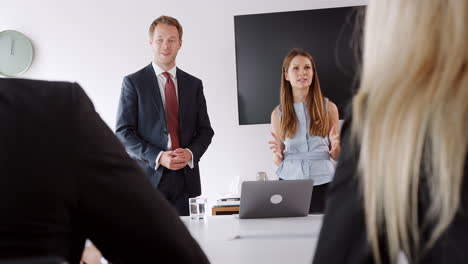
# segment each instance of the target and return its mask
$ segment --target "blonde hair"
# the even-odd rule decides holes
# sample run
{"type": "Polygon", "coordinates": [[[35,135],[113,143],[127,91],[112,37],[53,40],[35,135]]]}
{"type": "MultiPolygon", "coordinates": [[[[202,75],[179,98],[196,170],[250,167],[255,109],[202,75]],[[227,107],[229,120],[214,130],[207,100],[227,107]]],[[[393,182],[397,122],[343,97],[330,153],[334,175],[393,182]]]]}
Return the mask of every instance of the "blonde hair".
{"type": "Polygon", "coordinates": [[[417,262],[419,257],[432,246],[450,224],[459,208],[464,165],[466,158],[468,144],[468,33],[468,1],[450,0],[397,0],[387,1],[375,0],[368,5],[365,26],[363,70],[360,90],[353,100],[353,136],[361,146],[358,169],[364,198],[365,217],[368,234],[376,262],[381,263],[380,245],[387,245],[391,263],[396,262],[399,252],[403,252],[412,260],[417,262]],[[430,204],[426,215],[418,215],[418,202],[420,198],[418,191],[427,187],[430,204]],[[421,230],[428,227],[430,232],[429,241],[421,240],[421,230]],[[380,241],[379,237],[385,237],[385,241],[380,241]],[[427,221],[421,223],[419,219],[427,221]]]}
{"type": "Polygon", "coordinates": [[[294,105],[292,87],[289,81],[285,79],[285,74],[288,70],[291,62],[296,56],[302,56],[308,58],[312,64],[313,78],[306,100],[307,104],[307,109],[310,119],[310,123],[309,134],[324,137],[328,135],[330,128],[330,124],[323,97],[321,92],[319,80],[314,60],[308,52],[294,47],[286,56],[283,61],[282,70],[280,94],[280,103],[282,114],[280,122],[280,138],[284,141],[286,137],[291,138],[295,136],[297,127],[298,120],[294,110],[294,105]]]}

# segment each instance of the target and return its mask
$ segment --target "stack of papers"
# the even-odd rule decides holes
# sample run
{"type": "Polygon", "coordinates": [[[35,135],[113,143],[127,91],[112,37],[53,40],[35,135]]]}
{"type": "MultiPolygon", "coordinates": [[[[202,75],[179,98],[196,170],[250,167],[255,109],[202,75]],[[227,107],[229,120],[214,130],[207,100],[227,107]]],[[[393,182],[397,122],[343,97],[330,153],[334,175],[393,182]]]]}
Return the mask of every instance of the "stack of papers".
{"type": "Polygon", "coordinates": [[[240,204],[240,198],[221,198],[216,201],[215,207],[224,207],[235,206],[239,206],[240,204]]]}

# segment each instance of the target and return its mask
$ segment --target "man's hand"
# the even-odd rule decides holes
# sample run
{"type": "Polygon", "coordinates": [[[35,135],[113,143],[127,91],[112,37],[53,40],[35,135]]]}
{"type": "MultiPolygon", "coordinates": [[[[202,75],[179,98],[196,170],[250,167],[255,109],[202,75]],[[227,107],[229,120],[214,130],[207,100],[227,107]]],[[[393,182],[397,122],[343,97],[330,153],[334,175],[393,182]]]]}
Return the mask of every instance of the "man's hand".
{"type": "Polygon", "coordinates": [[[176,151],[167,151],[163,152],[160,158],[159,163],[163,166],[171,170],[178,170],[183,168],[187,165],[188,161],[185,161],[185,160],[181,155],[176,153],[177,149],[176,151]]]}
{"type": "Polygon", "coordinates": [[[186,149],[182,148],[179,148],[173,151],[177,156],[178,159],[179,157],[179,160],[186,162],[187,165],[188,163],[192,158],[191,152],[186,149]]]}
{"type": "Polygon", "coordinates": [[[173,151],[165,151],[161,156],[159,162],[161,165],[171,170],[178,170],[183,168],[191,161],[192,157],[191,153],[187,149],[181,148],[179,148],[173,151]]]}

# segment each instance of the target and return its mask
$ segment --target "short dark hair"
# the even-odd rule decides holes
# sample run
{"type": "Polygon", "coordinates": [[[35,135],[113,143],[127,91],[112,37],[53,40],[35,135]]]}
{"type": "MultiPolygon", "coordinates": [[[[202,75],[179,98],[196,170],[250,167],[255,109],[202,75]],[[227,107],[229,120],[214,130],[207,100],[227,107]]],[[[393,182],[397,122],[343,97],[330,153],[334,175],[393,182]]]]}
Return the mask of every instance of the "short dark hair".
{"type": "Polygon", "coordinates": [[[183,30],[181,25],[178,20],[172,17],[163,15],[154,20],[151,24],[149,30],[149,34],[150,38],[152,38],[154,33],[154,31],[157,25],[161,23],[164,24],[175,26],[177,28],[179,35],[179,39],[181,40],[182,38],[183,30]]]}

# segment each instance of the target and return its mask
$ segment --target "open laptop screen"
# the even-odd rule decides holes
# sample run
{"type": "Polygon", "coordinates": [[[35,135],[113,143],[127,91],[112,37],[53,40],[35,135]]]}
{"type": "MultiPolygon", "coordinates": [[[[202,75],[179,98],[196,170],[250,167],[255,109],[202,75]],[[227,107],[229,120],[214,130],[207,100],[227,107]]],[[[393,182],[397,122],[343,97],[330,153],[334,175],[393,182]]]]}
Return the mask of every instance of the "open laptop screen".
{"type": "Polygon", "coordinates": [[[285,180],[281,181],[247,181],[243,182],[242,186],[240,206],[239,218],[257,218],[280,217],[295,217],[308,215],[313,186],[313,180],[285,180]]]}

